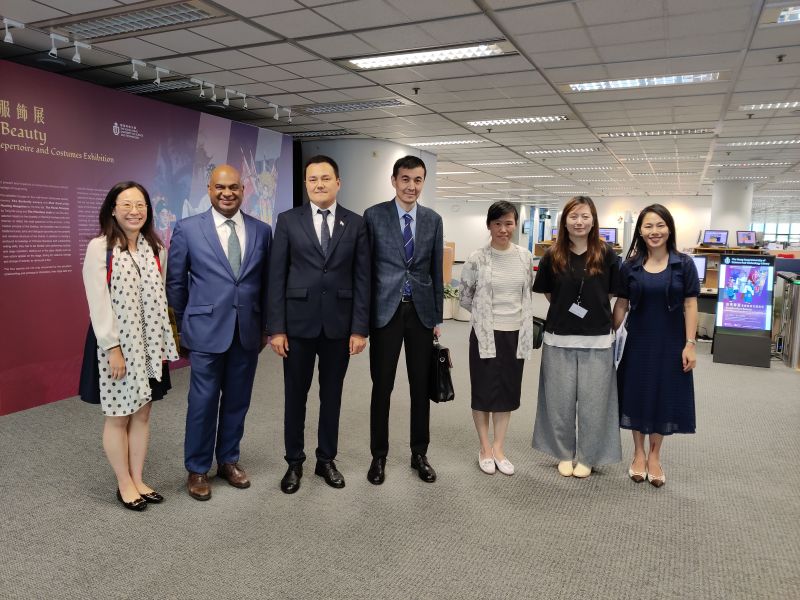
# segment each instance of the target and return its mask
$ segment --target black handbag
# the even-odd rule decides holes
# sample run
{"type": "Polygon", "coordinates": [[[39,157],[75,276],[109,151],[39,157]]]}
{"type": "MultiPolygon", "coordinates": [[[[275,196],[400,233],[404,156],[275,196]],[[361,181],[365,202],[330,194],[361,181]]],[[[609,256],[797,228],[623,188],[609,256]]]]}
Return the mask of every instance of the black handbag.
{"type": "Polygon", "coordinates": [[[454,390],[451,373],[452,364],[449,349],[440,345],[437,337],[434,337],[431,359],[431,364],[429,380],[429,398],[434,402],[439,403],[454,400],[454,390]]]}
{"type": "Polygon", "coordinates": [[[535,316],[532,317],[533,327],[533,349],[537,349],[541,348],[543,341],[545,330],[546,320],[535,316]]]}

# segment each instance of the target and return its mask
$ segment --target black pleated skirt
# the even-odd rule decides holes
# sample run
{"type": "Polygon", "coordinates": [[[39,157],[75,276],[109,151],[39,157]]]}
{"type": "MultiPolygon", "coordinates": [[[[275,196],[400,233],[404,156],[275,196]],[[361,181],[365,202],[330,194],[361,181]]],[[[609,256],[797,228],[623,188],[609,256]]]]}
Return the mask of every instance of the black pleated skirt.
{"type": "Polygon", "coordinates": [[[521,386],[524,364],[524,359],[516,359],[519,331],[494,331],[496,358],[480,359],[477,338],[473,329],[470,334],[469,361],[471,388],[471,406],[473,410],[488,412],[509,412],[520,408],[521,386]]]}

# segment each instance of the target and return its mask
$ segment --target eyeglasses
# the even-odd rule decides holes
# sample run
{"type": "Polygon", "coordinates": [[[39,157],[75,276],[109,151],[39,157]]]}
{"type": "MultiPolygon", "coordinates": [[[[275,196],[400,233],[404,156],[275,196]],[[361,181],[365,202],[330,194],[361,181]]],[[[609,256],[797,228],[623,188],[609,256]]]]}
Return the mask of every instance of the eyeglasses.
{"type": "Polygon", "coordinates": [[[141,212],[147,212],[147,205],[144,203],[139,203],[133,204],[129,202],[121,202],[116,204],[116,209],[126,212],[131,212],[135,208],[141,212]]]}

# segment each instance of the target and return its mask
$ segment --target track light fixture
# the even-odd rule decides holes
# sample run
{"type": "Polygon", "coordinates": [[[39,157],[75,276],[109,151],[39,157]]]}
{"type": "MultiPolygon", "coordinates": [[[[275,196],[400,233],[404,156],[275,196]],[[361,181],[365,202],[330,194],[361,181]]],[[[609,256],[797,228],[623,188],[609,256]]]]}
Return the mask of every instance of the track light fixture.
{"type": "Polygon", "coordinates": [[[225,96],[223,100],[222,104],[227,107],[230,105],[229,92],[229,90],[226,86],[225,91],[225,96]]]}
{"type": "Polygon", "coordinates": [[[191,78],[189,82],[199,85],[199,97],[203,98],[205,97],[204,86],[205,85],[203,81],[195,78],[191,78]]]}
{"type": "Polygon", "coordinates": [[[212,92],[211,101],[216,103],[217,99],[215,88],[215,85],[212,83],[208,85],[212,86],[211,87],[212,92]]]}
{"type": "Polygon", "coordinates": [[[292,124],[292,112],[291,107],[288,107],[287,110],[287,122],[290,124],[292,124]]]}
{"type": "Polygon", "coordinates": [[[246,94],[245,94],[241,92],[236,92],[236,93],[242,100],[243,101],[242,106],[243,109],[247,109],[248,107],[246,94]]]}
{"type": "Polygon", "coordinates": [[[81,63],[81,58],[79,50],[81,48],[87,50],[91,49],[91,45],[76,40],[72,43],[74,43],[75,53],[73,57],[72,56],[72,61],[79,64],[81,63]]]}
{"type": "Polygon", "coordinates": [[[5,27],[5,32],[4,43],[13,43],[13,38],[10,31],[10,28],[24,29],[26,27],[23,23],[7,18],[3,18],[3,23],[5,27]]]}
{"type": "Polygon", "coordinates": [[[49,56],[53,58],[58,58],[57,50],[56,45],[56,41],[58,41],[67,44],[69,43],[69,39],[61,35],[53,33],[50,33],[51,43],[51,48],[48,52],[49,56]]]}
{"type": "Polygon", "coordinates": [[[166,69],[159,67],[155,67],[156,75],[154,82],[157,86],[161,84],[161,80],[160,78],[161,74],[168,75],[170,74],[170,71],[166,69]]]}
{"type": "Polygon", "coordinates": [[[132,70],[131,79],[139,81],[139,75],[137,67],[145,67],[146,63],[140,60],[135,59],[131,59],[132,70]]]}

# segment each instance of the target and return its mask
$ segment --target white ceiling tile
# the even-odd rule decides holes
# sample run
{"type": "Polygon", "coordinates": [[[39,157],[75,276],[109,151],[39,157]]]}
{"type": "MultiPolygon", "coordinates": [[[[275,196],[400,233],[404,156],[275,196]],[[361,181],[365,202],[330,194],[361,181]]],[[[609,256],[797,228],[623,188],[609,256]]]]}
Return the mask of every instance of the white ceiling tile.
{"type": "Polygon", "coordinates": [[[295,11],[285,12],[263,17],[255,18],[254,21],[275,32],[288,38],[295,38],[337,32],[343,29],[311,10],[305,9],[295,11]]]}
{"type": "Polygon", "coordinates": [[[279,43],[277,44],[270,44],[258,47],[247,48],[241,50],[244,52],[262,60],[270,64],[277,64],[309,60],[315,59],[315,56],[289,43],[279,43]]]}
{"type": "Polygon", "coordinates": [[[401,12],[410,20],[417,20],[430,19],[475,13],[480,11],[473,0],[450,0],[444,1],[416,0],[388,0],[388,3],[397,10],[401,12]]]}
{"type": "Polygon", "coordinates": [[[716,34],[692,36],[680,38],[671,38],[667,40],[668,52],[671,55],[687,56],[714,53],[726,53],[737,52],[741,50],[745,38],[741,32],[729,32],[716,34]]]}
{"type": "Polygon", "coordinates": [[[516,35],[576,28],[582,27],[583,23],[575,10],[573,2],[527,7],[499,12],[496,14],[504,28],[512,35],[516,35]]]}
{"type": "Polygon", "coordinates": [[[176,53],[163,47],[143,41],[137,38],[125,38],[123,39],[95,44],[99,48],[104,48],[122,55],[138,59],[147,59],[153,57],[173,54],[176,53]]]}
{"type": "Polygon", "coordinates": [[[663,0],[582,0],[576,4],[585,23],[590,26],[605,24],[642,20],[660,17],[664,15],[663,0]]]}
{"type": "Polygon", "coordinates": [[[38,21],[64,17],[67,13],[36,2],[28,0],[3,0],[2,7],[0,13],[6,17],[26,23],[34,23],[38,21]]]}
{"type": "Polygon", "coordinates": [[[151,42],[179,53],[187,53],[214,49],[223,47],[223,45],[214,41],[186,30],[173,30],[171,31],[141,36],[140,39],[146,42],[151,42]]]}
{"type": "Polygon", "coordinates": [[[298,78],[284,81],[270,81],[271,85],[284,91],[285,92],[300,93],[326,89],[326,87],[307,79],[298,78]]]}
{"type": "Polygon", "coordinates": [[[667,33],[665,20],[660,18],[623,23],[616,23],[604,25],[599,25],[589,28],[591,38],[597,46],[605,46],[647,41],[654,43],[667,37],[667,33]]]}
{"type": "Polygon", "coordinates": [[[261,66],[263,67],[258,67],[236,70],[237,73],[257,81],[268,83],[275,81],[295,78],[294,74],[274,66],[261,66]]]}
{"type": "MultiPolygon", "coordinates": [[[[113,0],[46,0],[43,4],[72,15],[99,10],[119,7],[119,4],[113,0]]],[[[7,15],[7,2],[4,1],[0,12],[7,15]]],[[[27,4],[38,4],[38,2],[32,2],[28,1],[27,4]]],[[[11,16],[10,12],[7,16],[11,16]]]]}
{"type": "Polygon", "coordinates": [[[594,65],[601,62],[600,58],[594,48],[583,48],[581,49],[556,51],[554,52],[539,52],[532,54],[532,59],[539,68],[543,69],[579,65],[594,65]]]}
{"type": "Polygon", "coordinates": [[[362,86],[369,83],[369,82],[359,75],[347,73],[343,75],[338,75],[323,77],[318,77],[311,79],[315,82],[330,88],[337,89],[335,88],[357,87],[362,86]]]}
{"type": "Polygon", "coordinates": [[[257,96],[272,94],[278,94],[282,93],[282,90],[270,85],[263,83],[253,83],[251,84],[237,85],[236,90],[251,95],[259,95],[257,96]]]}
{"type": "Polygon", "coordinates": [[[398,26],[390,28],[359,32],[358,37],[380,52],[397,52],[415,48],[434,46],[439,44],[438,40],[416,25],[398,26]]]}
{"type": "Polygon", "coordinates": [[[317,8],[316,11],[334,23],[338,24],[344,29],[358,29],[403,23],[409,20],[407,16],[382,0],[354,0],[354,1],[335,4],[317,8]]]}
{"type": "Polygon", "coordinates": [[[700,2],[697,0],[666,0],[666,9],[668,13],[672,15],[714,10],[724,12],[730,9],[738,7],[753,6],[752,0],[704,0],[700,2]]]}
{"type": "Polygon", "coordinates": [[[231,86],[241,84],[246,84],[253,83],[253,80],[236,73],[227,71],[216,71],[214,72],[201,73],[195,74],[196,78],[204,81],[210,84],[214,84],[218,86],[231,86]]]}
{"type": "Polygon", "coordinates": [[[322,103],[343,102],[352,99],[345,94],[337,90],[326,90],[322,91],[303,93],[302,95],[312,103],[322,103]]]}
{"type": "Polygon", "coordinates": [[[186,75],[192,75],[196,73],[208,72],[212,65],[191,57],[176,57],[174,58],[162,58],[157,61],[157,65],[168,69],[172,71],[186,75]]]}
{"type": "MultiPolygon", "coordinates": [[[[282,107],[287,107],[295,105],[307,104],[307,101],[302,96],[294,94],[271,94],[264,97],[268,101],[275,103],[282,107]]],[[[270,109],[267,111],[271,117],[274,113],[274,109],[270,109]]]]}
{"type": "Polygon", "coordinates": [[[772,48],[784,46],[797,46],[800,35],[797,24],[792,24],[770,27],[762,27],[757,30],[752,42],[750,48],[754,50],[765,48],[772,48]]]}
{"type": "Polygon", "coordinates": [[[665,39],[656,41],[649,41],[621,44],[616,44],[598,47],[597,51],[603,62],[611,62],[628,61],[632,59],[638,60],[642,60],[666,58],[669,54],[668,47],[668,43],[665,39]]]}
{"type": "Polygon", "coordinates": [[[351,34],[340,35],[306,40],[302,41],[303,46],[320,54],[328,58],[352,57],[364,54],[369,54],[374,53],[376,49],[356,36],[351,34]]]}
{"type": "Polygon", "coordinates": [[[264,66],[263,62],[250,55],[234,50],[220,51],[222,52],[204,53],[202,56],[202,60],[214,66],[232,70],[258,66],[264,66]]]}
{"type": "Polygon", "coordinates": [[[386,95],[386,91],[382,88],[378,86],[369,86],[365,87],[348,88],[341,90],[341,93],[345,95],[349,98],[361,100],[366,99],[371,99],[384,97],[386,95]]]}
{"type": "Polygon", "coordinates": [[[736,31],[747,32],[753,16],[750,8],[725,10],[723,19],[718,11],[713,11],[668,17],[666,21],[668,34],[671,37],[686,37],[694,35],[708,35],[736,31]]]}
{"type": "Polygon", "coordinates": [[[315,77],[331,75],[337,75],[347,73],[346,70],[328,62],[321,60],[314,60],[312,61],[307,61],[291,63],[283,66],[284,69],[302,77],[315,77]]]}
{"type": "Polygon", "coordinates": [[[269,2],[255,2],[252,0],[216,0],[216,3],[221,5],[245,17],[251,17],[292,10],[304,8],[299,3],[293,0],[269,0],[269,2]]]}
{"type": "Polygon", "coordinates": [[[233,22],[221,23],[199,27],[192,28],[191,31],[203,36],[221,43],[228,46],[233,46],[247,44],[264,43],[277,39],[276,37],[257,28],[242,22],[234,21],[233,22]]]}
{"type": "Polygon", "coordinates": [[[582,48],[587,48],[593,45],[587,34],[586,29],[572,29],[568,30],[523,35],[516,37],[516,41],[522,48],[531,53],[544,52],[551,52],[561,50],[570,50],[582,48]]]}
{"type": "Polygon", "coordinates": [[[502,33],[485,15],[477,15],[424,23],[419,25],[422,29],[439,41],[440,44],[456,44],[474,41],[481,41],[502,38],[502,33]]]}

